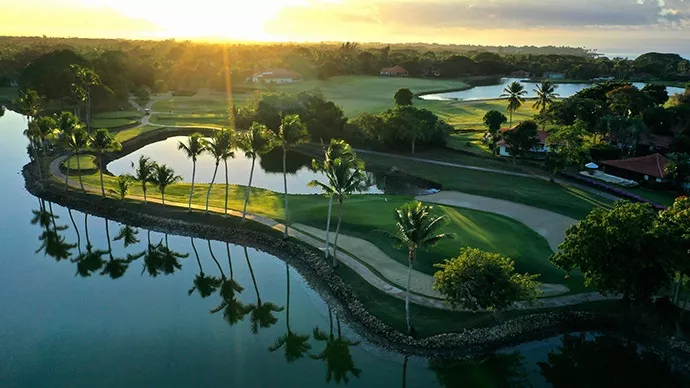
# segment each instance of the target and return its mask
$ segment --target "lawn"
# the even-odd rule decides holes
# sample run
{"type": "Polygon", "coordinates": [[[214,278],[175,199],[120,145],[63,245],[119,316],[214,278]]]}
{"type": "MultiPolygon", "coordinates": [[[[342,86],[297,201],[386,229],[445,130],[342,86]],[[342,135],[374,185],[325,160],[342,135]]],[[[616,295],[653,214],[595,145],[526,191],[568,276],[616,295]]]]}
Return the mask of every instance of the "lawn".
{"type": "Polygon", "coordinates": [[[251,94],[235,94],[229,100],[226,95],[221,93],[215,93],[215,94],[199,96],[198,95],[186,97],[182,96],[173,97],[157,101],[152,107],[152,111],[164,114],[197,114],[210,113],[221,114],[227,116],[228,112],[232,109],[233,104],[238,105],[243,105],[251,96],[251,94]]]}
{"type": "Polygon", "coordinates": [[[195,114],[167,114],[156,114],[152,117],[151,122],[157,124],[173,126],[209,126],[213,127],[226,128],[230,127],[230,120],[227,114],[215,114],[211,113],[195,114]]]}
{"type": "MultiPolygon", "coordinates": [[[[495,99],[497,100],[470,101],[415,101],[415,105],[426,108],[434,112],[458,130],[471,130],[484,131],[483,117],[489,110],[496,110],[510,117],[506,109],[507,103],[503,100],[495,99]]],[[[539,112],[533,108],[533,100],[528,100],[523,103],[522,107],[513,113],[513,124],[532,118],[539,112]]]]}
{"type": "Polygon", "coordinates": [[[159,129],[162,129],[162,127],[150,125],[146,125],[144,126],[140,126],[119,131],[115,135],[115,140],[122,143],[140,135],[145,133],[159,129]]]}
{"type": "Polygon", "coordinates": [[[82,171],[92,171],[98,169],[97,160],[96,156],[92,155],[80,155],[79,158],[72,156],[62,162],[61,167],[65,170],[68,166],[71,171],[78,171],[80,166],[82,171]],[[79,165],[77,160],[77,159],[79,159],[79,165]]]}
{"type": "Polygon", "coordinates": [[[137,124],[141,118],[141,114],[134,110],[128,110],[126,111],[114,111],[95,114],[92,119],[92,127],[95,128],[107,128],[106,129],[122,127],[137,124]]]}
{"type": "Polygon", "coordinates": [[[664,206],[670,206],[674,203],[676,198],[682,195],[675,192],[670,191],[658,190],[653,190],[640,187],[634,188],[622,188],[626,191],[638,195],[648,200],[664,206]]]}

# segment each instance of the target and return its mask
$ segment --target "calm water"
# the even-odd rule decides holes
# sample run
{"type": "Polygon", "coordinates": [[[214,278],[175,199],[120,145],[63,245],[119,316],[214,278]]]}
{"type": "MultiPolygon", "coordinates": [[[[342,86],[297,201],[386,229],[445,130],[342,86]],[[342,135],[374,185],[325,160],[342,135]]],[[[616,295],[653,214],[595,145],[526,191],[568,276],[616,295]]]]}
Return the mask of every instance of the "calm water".
{"type": "MultiPolygon", "coordinates": [[[[227,386],[232,387],[316,387],[347,384],[357,387],[399,387],[452,387],[550,386],[548,381],[566,381],[582,371],[569,368],[570,364],[554,364],[547,381],[540,363],[565,343],[561,337],[525,344],[493,356],[460,362],[411,358],[407,364],[402,356],[385,352],[368,343],[342,321],[296,271],[274,256],[242,246],[138,230],[137,242],[127,247],[115,238],[126,226],[41,201],[26,192],[20,170],[27,159],[22,131],[25,124],[22,116],[9,112],[0,120],[3,193],[1,229],[4,253],[0,261],[0,387],[123,387],[227,386]],[[287,354],[280,340],[287,333],[288,313],[292,339],[299,339],[287,354]],[[226,293],[231,279],[244,289],[226,293]]],[[[597,365],[612,366],[602,360],[625,360],[616,370],[645,370],[619,354],[609,355],[610,345],[597,348],[595,360],[590,345],[568,346],[568,353],[588,355],[582,362],[589,372],[597,365]]]]}
{"type": "MultiPolygon", "coordinates": [[[[150,144],[107,165],[108,170],[117,175],[125,173],[133,173],[132,162],[136,162],[142,154],[159,163],[168,165],[187,182],[191,182],[193,166],[191,160],[187,159],[177,148],[179,141],[185,141],[186,137],[181,136],[150,144]]],[[[318,194],[322,192],[320,188],[312,188],[307,185],[311,180],[328,181],[323,173],[311,169],[311,157],[290,151],[287,156],[288,192],[295,194],[318,194]]],[[[276,149],[270,153],[257,158],[254,171],[252,186],[283,193],[284,189],[282,167],[282,149],[276,149]]],[[[435,185],[429,182],[419,182],[383,173],[369,173],[372,184],[365,193],[374,194],[389,193],[401,193],[422,194],[435,185]]],[[[228,159],[229,181],[233,184],[247,185],[252,161],[241,150],[236,150],[234,159],[228,159]]],[[[215,160],[211,155],[203,154],[197,159],[196,182],[209,183],[212,179],[215,166],[215,160]]],[[[216,182],[223,184],[225,180],[223,163],[221,161],[216,182]]]]}
{"type": "MultiPolygon", "coordinates": [[[[465,100],[494,99],[500,96],[507,85],[515,81],[523,81],[519,78],[502,78],[500,84],[474,87],[474,88],[462,91],[433,94],[421,96],[422,99],[429,100],[465,100]]],[[[569,97],[582,90],[592,86],[590,82],[580,84],[558,84],[557,92],[561,98],[569,97]]],[[[536,97],[534,90],[540,84],[533,82],[521,82],[527,92],[526,98],[536,97]]],[[[684,89],[675,87],[666,87],[669,94],[683,93],[684,89]]],[[[644,83],[633,83],[639,88],[644,87],[644,83]]]]}

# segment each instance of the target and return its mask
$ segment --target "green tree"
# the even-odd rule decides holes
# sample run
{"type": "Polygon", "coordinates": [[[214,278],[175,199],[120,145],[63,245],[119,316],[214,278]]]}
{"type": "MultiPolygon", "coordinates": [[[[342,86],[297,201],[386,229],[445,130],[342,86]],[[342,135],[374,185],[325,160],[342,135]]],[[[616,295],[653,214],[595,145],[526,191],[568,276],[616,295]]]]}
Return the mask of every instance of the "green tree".
{"type": "Polygon", "coordinates": [[[672,153],[667,155],[669,162],[665,167],[664,175],[669,177],[675,181],[680,189],[690,175],[690,154],[686,153],[672,153]]]}
{"type": "Polygon", "coordinates": [[[310,137],[307,129],[298,115],[294,114],[286,116],[281,119],[277,140],[281,145],[283,153],[283,172],[285,203],[285,222],[284,239],[288,238],[289,219],[288,204],[287,170],[287,163],[286,161],[288,149],[301,145],[309,141],[310,137]]]}
{"type": "Polygon", "coordinates": [[[512,260],[497,253],[485,252],[475,248],[462,248],[458,257],[434,265],[440,270],[434,274],[434,289],[438,290],[445,298],[446,302],[453,308],[464,308],[475,312],[485,310],[491,310],[496,314],[519,301],[533,301],[540,293],[538,280],[539,275],[519,274],[515,272],[514,264],[512,260]]]}
{"type": "Polygon", "coordinates": [[[433,207],[424,205],[421,202],[415,201],[404,205],[396,210],[395,216],[396,224],[396,230],[395,234],[391,234],[395,245],[399,248],[408,248],[408,276],[406,288],[405,304],[407,328],[410,335],[414,334],[409,305],[409,296],[412,270],[416,259],[418,251],[427,249],[432,247],[443,240],[453,238],[453,234],[442,233],[438,233],[446,221],[445,216],[437,217],[432,214],[433,207]]]}
{"type": "MultiPolygon", "coordinates": [[[[559,86],[554,84],[547,80],[543,80],[541,84],[537,86],[534,90],[537,96],[537,98],[532,108],[539,110],[541,115],[543,116],[546,110],[559,96],[555,91],[559,86]]],[[[546,130],[546,122],[544,119],[543,130],[546,130]]]]}
{"type": "Polygon", "coordinates": [[[335,234],[333,246],[333,267],[338,266],[337,253],[337,245],[341,223],[342,223],[343,203],[345,198],[355,192],[362,191],[367,185],[368,179],[363,169],[363,163],[355,163],[351,160],[338,158],[327,164],[324,172],[328,182],[320,182],[316,180],[309,182],[308,187],[320,187],[326,195],[332,195],[336,197],[338,201],[338,221],[335,234]]]}
{"type": "Polygon", "coordinates": [[[225,193],[225,214],[227,214],[228,190],[229,186],[228,177],[227,158],[234,158],[234,153],[232,150],[232,133],[228,130],[224,129],[220,131],[216,131],[209,141],[204,144],[206,151],[214,157],[215,163],[213,176],[206,195],[206,205],[205,212],[208,214],[210,196],[215,180],[220,161],[223,160],[225,165],[226,188],[225,193]]]}
{"type": "Polygon", "coordinates": [[[36,90],[29,89],[19,91],[19,96],[16,101],[19,109],[19,113],[27,117],[29,121],[31,121],[37,118],[44,107],[45,103],[36,90]]]}
{"type": "Polygon", "coordinates": [[[607,93],[607,98],[609,102],[609,108],[613,114],[625,118],[636,118],[647,109],[654,105],[654,102],[644,93],[634,86],[630,85],[626,85],[615,89],[607,93]]]}
{"type": "Polygon", "coordinates": [[[508,103],[506,111],[509,112],[510,117],[509,122],[509,128],[512,129],[512,123],[513,113],[519,109],[524,102],[524,97],[527,93],[522,84],[516,81],[510,84],[505,88],[503,93],[498,97],[506,99],[508,103]]]}
{"type": "MultiPolygon", "coordinates": [[[[677,305],[684,276],[690,276],[690,198],[686,197],[679,197],[675,200],[673,205],[660,212],[657,221],[657,233],[662,234],[672,241],[677,248],[673,256],[675,269],[678,273],[678,280],[673,300],[677,305]]],[[[690,298],[690,294],[683,307],[684,310],[690,298]]]]}
{"type": "Polygon", "coordinates": [[[586,218],[568,229],[564,241],[549,259],[558,267],[568,271],[578,268],[584,273],[585,284],[595,288],[603,293],[621,293],[626,300],[642,301],[647,300],[670,281],[669,261],[667,254],[671,246],[654,232],[656,214],[649,204],[622,202],[616,203],[612,209],[595,208],[586,218]]]}
{"type": "Polygon", "coordinates": [[[122,146],[119,142],[117,142],[107,129],[98,129],[95,133],[91,142],[91,149],[98,154],[100,180],[103,198],[105,198],[105,191],[103,177],[103,171],[105,167],[103,163],[103,156],[105,152],[115,152],[121,150],[122,146]]]}
{"type": "Polygon", "coordinates": [[[86,114],[87,132],[91,133],[91,87],[101,85],[100,77],[91,69],[75,64],[70,66],[70,69],[74,78],[73,87],[77,89],[77,94],[83,95],[86,103],[86,114]]]}
{"type": "Polygon", "coordinates": [[[65,184],[65,190],[68,191],[69,161],[69,156],[73,154],[76,156],[79,181],[82,190],[85,194],[86,191],[84,187],[80,165],[80,153],[89,149],[92,139],[83,127],[78,127],[70,132],[63,132],[60,138],[60,142],[65,150],[68,151],[67,170],[65,184]]]}
{"type": "Polygon", "coordinates": [[[133,176],[129,174],[123,174],[118,176],[115,190],[110,190],[116,195],[119,200],[124,200],[129,192],[130,187],[134,180],[135,180],[133,176]]]}
{"type": "Polygon", "coordinates": [[[245,152],[245,156],[252,159],[249,181],[243,209],[242,221],[246,220],[247,206],[249,201],[255,163],[257,156],[270,152],[275,146],[275,136],[264,124],[253,123],[249,130],[241,134],[238,139],[238,146],[245,152]]]}
{"type": "Polygon", "coordinates": [[[170,185],[182,180],[182,176],[176,175],[173,169],[164,164],[161,165],[154,163],[152,169],[151,183],[155,184],[158,188],[161,194],[162,201],[162,205],[165,206],[165,189],[170,185]]]}
{"type": "Polygon", "coordinates": [[[520,123],[513,128],[503,133],[503,137],[509,149],[510,154],[513,159],[513,163],[515,163],[517,157],[523,156],[538,144],[538,139],[537,135],[538,127],[537,123],[531,120],[527,120],[520,123]]]}
{"type": "Polygon", "coordinates": [[[666,86],[659,84],[646,84],[640,91],[645,94],[651,102],[657,106],[662,106],[668,101],[669,97],[666,86]]]}
{"type": "Polygon", "coordinates": [[[405,106],[413,105],[413,101],[414,93],[406,88],[402,88],[397,90],[394,96],[394,100],[396,105],[405,106]]]}
{"type": "Polygon", "coordinates": [[[562,161],[564,169],[572,165],[578,166],[584,161],[590,148],[589,144],[584,141],[587,135],[585,123],[578,120],[574,125],[568,126],[560,127],[552,132],[547,139],[547,144],[550,149],[550,153],[557,153],[562,161]]]}
{"type": "Polygon", "coordinates": [[[151,161],[148,157],[141,155],[138,160],[137,165],[133,161],[131,164],[133,169],[135,169],[135,178],[141,183],[143,192],[144,200],[144,205],[147,206],[147,183],[151,182],[153,178],[154,171],[154,167],[155,163],[151,161]]]}
{"type": "Polygon", "coordinates": [[[506,123],[508,119],[500,112],[495,110],[491,110],[486,113],[483,118],[484,125],[487,127],[487,134],[491,141],[491,149],[494,153],[496,149],[496,144],[499,139],[501,126],[506,123]]]}
{"type": "Polygon", "coordinates": [[[325,346],[321,353],[309,356],[315,360],[321,360],[326,362],[327,367],[326,378],[326,382],[329,383],[333,380],[337,383],[343,382],[348,383],[350,373],[358,379],[362,371],[355,366],[351,353],[350,348],[359,345],[359,342],[352,341],[342,335],[340,320],[336,314],[337,328],[337,336],[334,334],[332,312],[329,306],[329,319],[330,331],[328,334],[320,330],[318,326],[313,330],[313,336],[316,341],[321,342],[325,342],[325,346]]]}
{"type": "Polygon", "coordinates": [[[195,181],[196,164],[198,156],[199,156],[205,151],[204,142],[203,138],[201,134],[195,133],[188,137],[187,143],[181,142],[183,141],[178,142],[178,150],[182,150],[187,158],[191,159],[193,163],[193,170],[190,193],[189,196],[188,212],[192,211],[191,207],[193,198],[195,181]]]}

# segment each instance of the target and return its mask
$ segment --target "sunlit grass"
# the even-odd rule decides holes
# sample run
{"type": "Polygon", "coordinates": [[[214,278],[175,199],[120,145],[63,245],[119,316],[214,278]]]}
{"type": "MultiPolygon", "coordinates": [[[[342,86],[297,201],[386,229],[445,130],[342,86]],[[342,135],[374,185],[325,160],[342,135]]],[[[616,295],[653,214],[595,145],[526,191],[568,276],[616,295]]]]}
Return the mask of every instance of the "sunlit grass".
{"type": "Polygon", "coordinates": [[[157,126],[149,125],[144,125],[146,126],[141,126],[124,130],[118,131],[115,135],[115,140],[121,143],[123,143],[127,141],[145,133],[150,132],[156,130],[162,130],[163,128],[157,126]]]}
{"type": "Polygon", "coordinates": [[[78,166],[83,170],[90,171],[98,169],[97,161],[95,156],[91,155],[80,155],[78,159],[76,155],[70,157],[61,163],[61,167],[65,170],[68,166],[71,171],[78,171],[78,166]],[[76,160],[79,159],[79,162],[76,160]]]}

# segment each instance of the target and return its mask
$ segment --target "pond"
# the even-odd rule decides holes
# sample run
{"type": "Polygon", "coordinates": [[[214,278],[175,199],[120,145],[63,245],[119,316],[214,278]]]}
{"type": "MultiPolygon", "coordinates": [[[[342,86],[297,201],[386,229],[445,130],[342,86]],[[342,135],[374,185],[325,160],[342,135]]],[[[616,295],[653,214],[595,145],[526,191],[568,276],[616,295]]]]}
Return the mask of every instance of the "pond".
{"type": "Polygon", "coordinates": [[[0,264],[0,387],[25,387],[220,386],[241,387],[322,387],[348,384],[355,387],[436,387],[563,386],[563,381],[577,381],[580,386],[602,384],[606,386],[630,386],[630,382],[648,382],[651,377],[662,386],[674,386],[677,377],[662,361],[629,354],[631,350],[588,336],[585,342],[580,336],[560,337],[524,344],[493,355],[459,362],[405,357],[382,350],[362,338],[314,291],[300,274],[277,257],[243,246],[135,229],[137,241],[126,247],[119,234],[132,235],[134,228],[36,199],[25,190],[21,169],[28,160],[23,132],[26,122],[21,116],[8,111],[0,121],[3,194],[12,200],[1,201],[3,254],[0,264]],[[289,352],[282,341],[290,324],[289,352]],[[227,285],[238,285],[233,298],[227,285]],[[570,361],[578,359],[577,368],[570,361]]]}
{"type": "MultiPolygon", "coordinates": [[[[108,164],[107,169],[114,174],[133,173],[132,162],[136,162],[142,154],[159,163],[168,165],[187,182],[191,182],[193,166],[191,160],[187,159],[177,148],[178,143],[187,139],[182,136],[175,136],[162,141],[153,143],[108,164]]],[[[371,194],[408,194],[417,195],[438,191],[440,186],[431,182],[397,173],[383,171],[369,171],[368,175],[372,183],[364,193],[371,194]]],[[[289,152],[287,156],[288,192],[292,194],[318,194],[322,192],[319,188],[307,187],[311,180],[328,181],[322,172],[312,170],[311,165],[312,157],[295,152],[289,152]]],[[[269,153],[258,157],[255,166],[252,186],[279,192],[284,192],[282,157],[282,149],[275,149],[269,153]]],[[[235,150],[235,157],[228,160],[229,182],[233,184],[247,185],[252,162],[241,150],[235,150]]],[[[210,154],[203,154],[197,159],[196,182],[209,183],[212,178],[215,165],[215,159],[210,154]]],[[[221,161],[216,183],[224,183],[224,168],[221,161]]]]}
{"type": "MultiPolygon", "coordinates": [[[[536,97],[534,90],[541,83],[531,82],[522,82],[522,78],[502,78],[498,84],[474,87],[468,90],[443,93],[437,93],[420,96],[421,99],[428,100],[461,100],[468,101],[484,99],[495,99],[500,96],[507,85],[515,81],[520,82],[528,92],[526,96],[528,98],[536,97]]],[[[567,83],[563,84],[558,84],[557,92],[561,98],[567,98],[582,90],[592,86],[592,83],[580,83],[576,84],[567,83]]],[[[684,89],[676,87],[666,87],[669,95],[683,93],[684,89]]],[[[640,88],[644,87],[645,83],[633,83],[636,87],[640,88]]]]}

